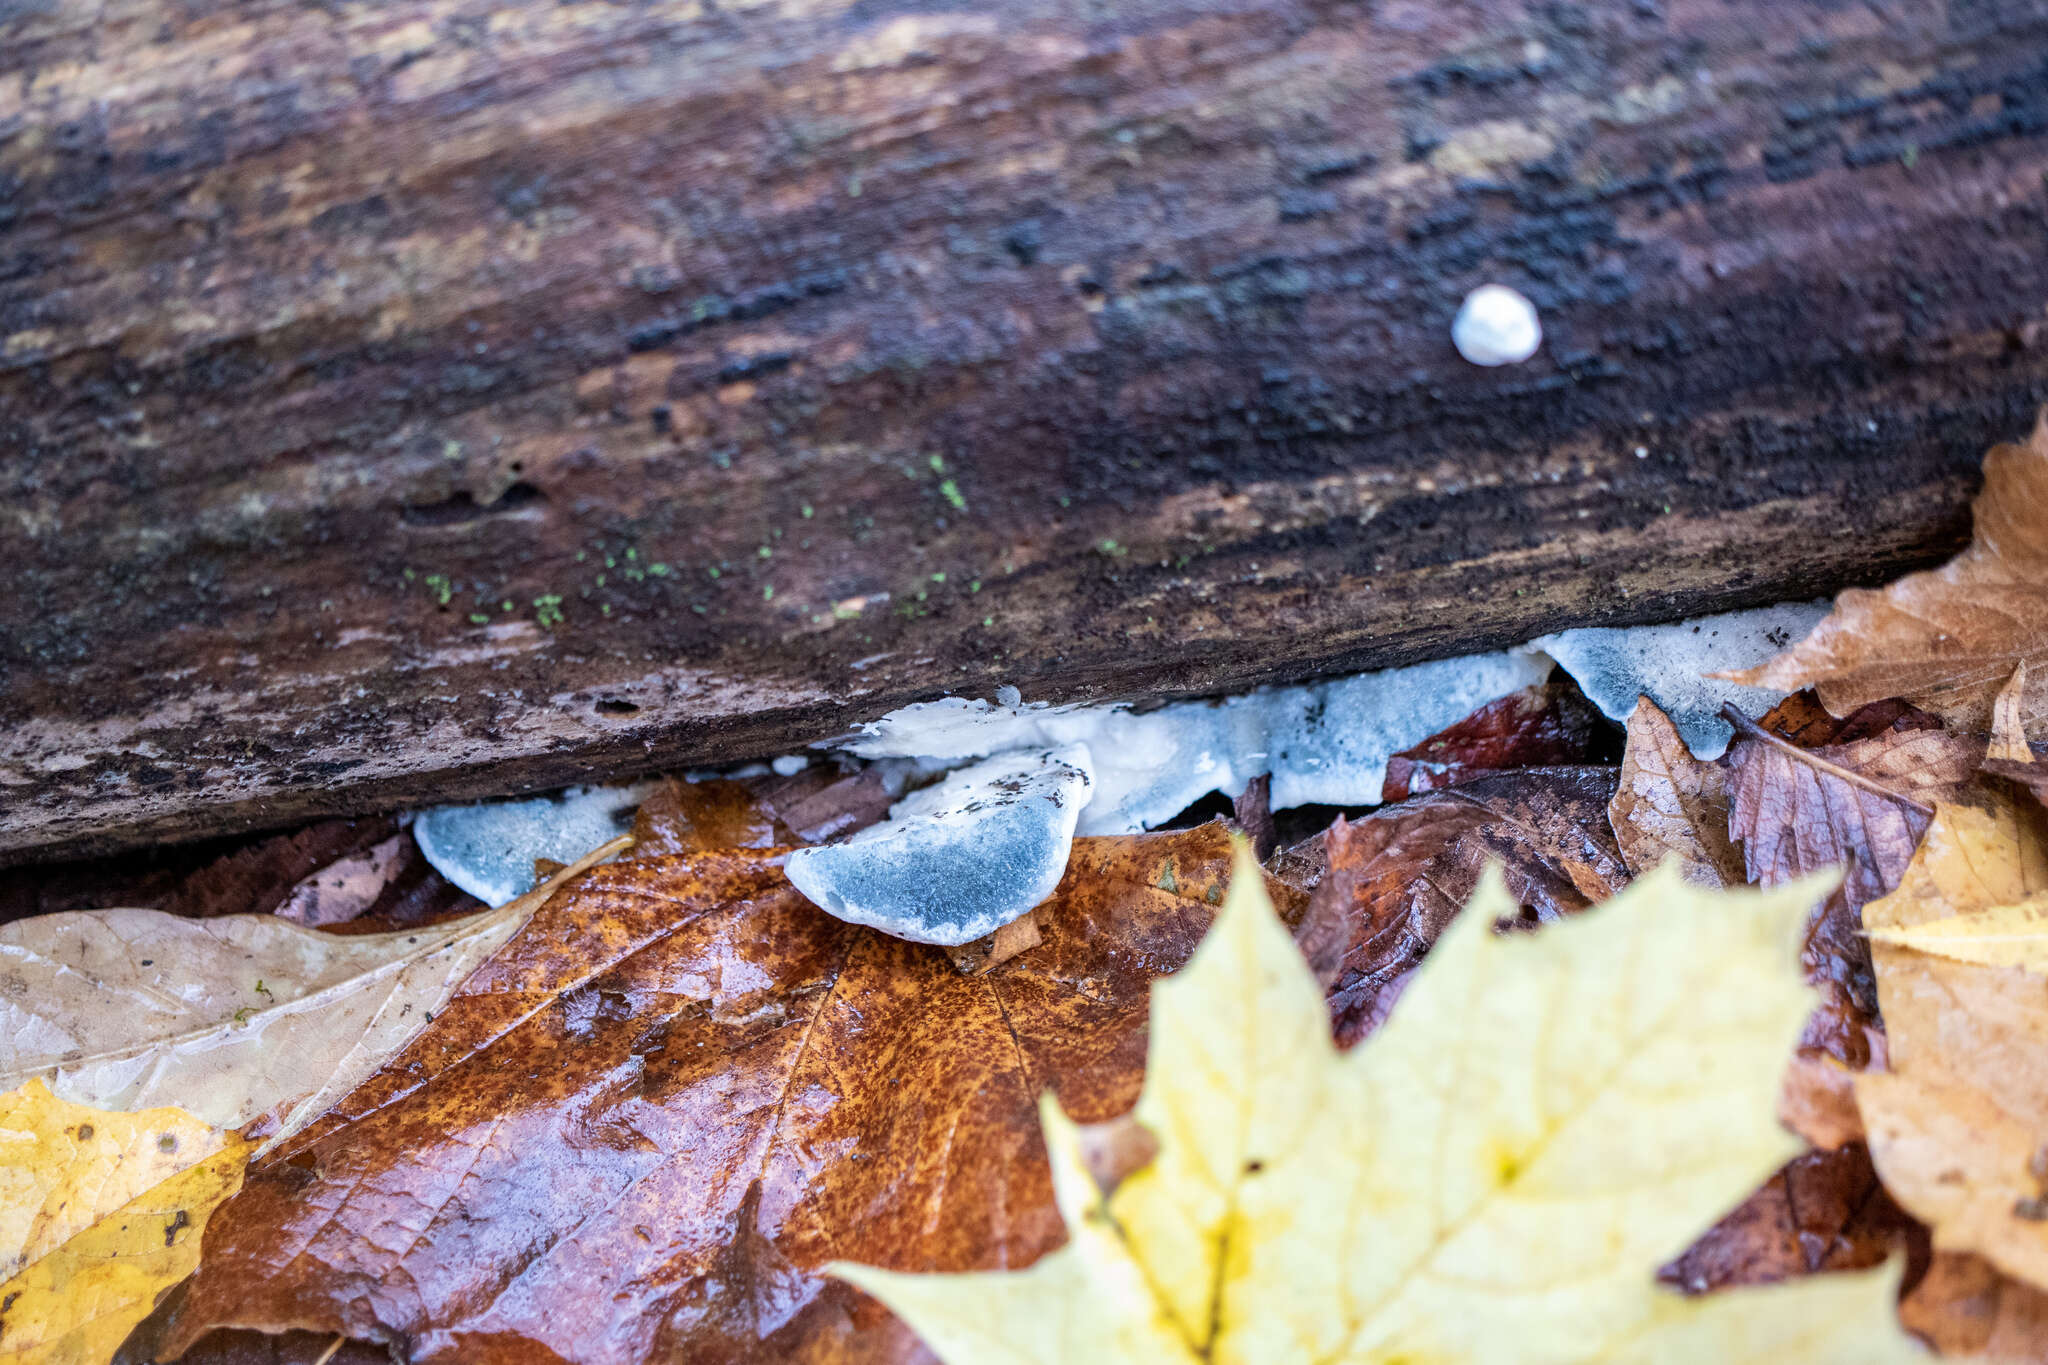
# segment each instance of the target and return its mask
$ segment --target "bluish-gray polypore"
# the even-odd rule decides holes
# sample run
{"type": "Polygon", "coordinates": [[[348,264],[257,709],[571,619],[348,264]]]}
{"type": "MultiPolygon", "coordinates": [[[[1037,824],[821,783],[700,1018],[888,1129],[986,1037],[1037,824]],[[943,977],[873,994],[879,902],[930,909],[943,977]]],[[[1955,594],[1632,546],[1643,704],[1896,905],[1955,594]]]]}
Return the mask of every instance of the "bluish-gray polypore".
{"type": "Polygon", "coordinates": [[[1802,638],[1828,613],[1830,602],[1794,603],[1705,617],[1669,625],[1573,629],[1533,641],[1531,647],[1548,652],[1607,717],[1625,723],[1643,694],[1665,711],[1695,757],[1709,761],[1725,753],[1734,729],[1718,712],[1728,702],[1750,717],[1761,716],[1786,695],[1773,689],[1741,686],[1709,675],[1759,665],[1802,638]]]}
{"type": "Polygon", "coordinates": [[[1093,787],[1086,748],[1076,744],[1037,752],[1001,754],[970,765],[895,804],[888,819],[839,843],[796,850],[787,859],[787,877],[805,896],[836,917],[909,940],[951,946],[981,938],[1025,914],[1051,894],[1064,874],[1079,813],[1093,787]]]}
{"type": "Polygon", "coordinates": [[[653,782],[627,786],[579,787],[538,798],[490,803],[440,806],[421,812],[413,822],[414,837],[427,861],[453,884],[496,908],[535,887],[534,860],[538,858],[569,864],[631,828],[638,806],[656,788],[653,782]]]}
{"type": "MultiPolygon", "coordinates": [[[[1211,792],[1235,798],[1259,775],[1271,775],[1271,806],[1378,804],[1388,759],[1498,698],[1543,680],[1560,665],[1608,716],[1624,723],[1643,694],[1665,709],[1696,756],[1712,758],[1725,751],[1732,729],[1716,714],[1724,701],[1758,716],[1784,695],[1705,676],[1755,665],[1803,637],[1826,613],[1827,603],[1796,603],[1660,626],[1568,630],[1518,649],[1137,712],[1124,705],[1058,707],[1027,703],[1007,685],[993,702],[954,697],[902,708],[817,747],[882,766],[890,787],[944,778],[899,800],[887,820],[837,844],[799,851],[789,858],[790,880],[828,912],[905,938],[951,945],[979,938],[1033,908],[1061,879],[1074,835],[1123,835],[1162,825],[1211,792]]],[[[535,856],[569,862],[626,828],[644,788],[602,788],[542,799],[429,810],[414,825],[423,852],[452,882],[496,905],[530,888],[535,856]]],[[[801,771],[802,758],[790,755],[772,766],[782,776],[801,771]]]]}
{"type": "Polygon", "coordinates": [[[1078,826],[1081,835],[1128,834],[1164,823],[1212,791],[1235,798],[1257,776],[1271,773],[1274,808],[1314,803],[1367,806],[1379,802],[1388,758],[1490,701],[1548,677],[1552,662],[1541,654],[1518,650],[1386,670],[1303,686],[1268,688],[1220,701],[1179,703],[1139,715],[1124,707],[1051,707],[951,698],[904,707],[862,727],[843,747],[858,756],[959,762],[996,753],[1066,744],[1084,744],[1093,765],[1095,788],[1078,826]]]}

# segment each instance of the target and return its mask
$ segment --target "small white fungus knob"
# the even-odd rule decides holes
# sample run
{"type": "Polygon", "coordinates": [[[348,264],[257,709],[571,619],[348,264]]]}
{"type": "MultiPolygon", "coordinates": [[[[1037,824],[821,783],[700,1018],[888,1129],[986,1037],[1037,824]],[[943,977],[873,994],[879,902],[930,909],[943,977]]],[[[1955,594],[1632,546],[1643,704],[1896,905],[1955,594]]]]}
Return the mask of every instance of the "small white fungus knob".
{"type": "Polygon", "coordinates": [[[1487,284],[1471,292],[1463,302],[1452,325],[1452,340],[1462,357],[1475,365],[1492,367],[1523,362],[1533,356],[1541,344],[1542,332],[1535,306],[1522,293],[1502,285],[1487,284]]]}

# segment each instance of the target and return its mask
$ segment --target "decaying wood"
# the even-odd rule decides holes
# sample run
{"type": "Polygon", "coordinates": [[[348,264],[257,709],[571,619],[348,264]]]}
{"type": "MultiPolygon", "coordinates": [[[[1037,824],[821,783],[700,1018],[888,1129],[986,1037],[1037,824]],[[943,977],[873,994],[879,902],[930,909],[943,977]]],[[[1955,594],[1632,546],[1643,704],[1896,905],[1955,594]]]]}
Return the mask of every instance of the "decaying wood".
{"type": "Polygon", "coordinates": [[[1649,620],[1868,583],[1955,549],[1981,449],[2024,433],[2048,390],[2048,0],[1246,3],[936,8],[916,0],[820,0],[791,6],[398,0],[374,6],[199,0],[0,0],[0,552],[0,859],[44,856],[773,751],[943,688],[1064,699],[1208,691],[1500,645],[1572,622],[1649,620]],[[1452,353],[1447,323],[1464,291],[1490,278],[1520,286],[1543,307],[1548,345],[1529,365],[1482,372],[1452,353]]]}

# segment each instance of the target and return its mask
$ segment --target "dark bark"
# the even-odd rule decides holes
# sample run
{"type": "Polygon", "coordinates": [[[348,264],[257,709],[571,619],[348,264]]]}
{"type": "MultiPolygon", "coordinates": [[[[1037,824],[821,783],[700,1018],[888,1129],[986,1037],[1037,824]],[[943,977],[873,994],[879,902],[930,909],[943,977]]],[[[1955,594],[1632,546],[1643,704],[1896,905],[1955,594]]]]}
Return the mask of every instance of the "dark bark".
{"type": "Polygon", "coordinates": [[[824,0],[804,7],[403,0],[343,9],[275,0],[0,0],[0,555],[13,574],[0,622],[0,861],[183,837],[779,750],[907,700],[1013,683],[1034,699],[1196,693],[1494,646],[1570,623],[1659,619],[1872,582],[1955,548],[1981,449],[2024,432],[2048,390],[2048,0],[1206,3],[937,9],[921,0],[824,0]],[[1529,365],[1483,372],[1452,353],[1447,322],[1465,290],[1494,278],[1542,305],[1549,342],[1529,365]]]}

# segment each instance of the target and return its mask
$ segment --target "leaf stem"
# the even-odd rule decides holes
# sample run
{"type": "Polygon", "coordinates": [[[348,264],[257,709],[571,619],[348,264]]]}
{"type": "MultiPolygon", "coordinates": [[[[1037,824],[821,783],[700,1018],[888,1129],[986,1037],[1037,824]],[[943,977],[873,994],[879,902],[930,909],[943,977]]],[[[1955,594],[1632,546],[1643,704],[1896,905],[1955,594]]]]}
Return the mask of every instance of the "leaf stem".
{"type": "Polygon", "coordinates": [[[1822,773],[1904,805],[1931,819],[1935,813],[1933,807],[1883,785],[1875,780],[1828,760],[1809,750],[1804,749],[1767,730],[1742,713],[1733,703],[1723,703],[1719,714],[1743,737],[1765,744],[1822,773]]]}

